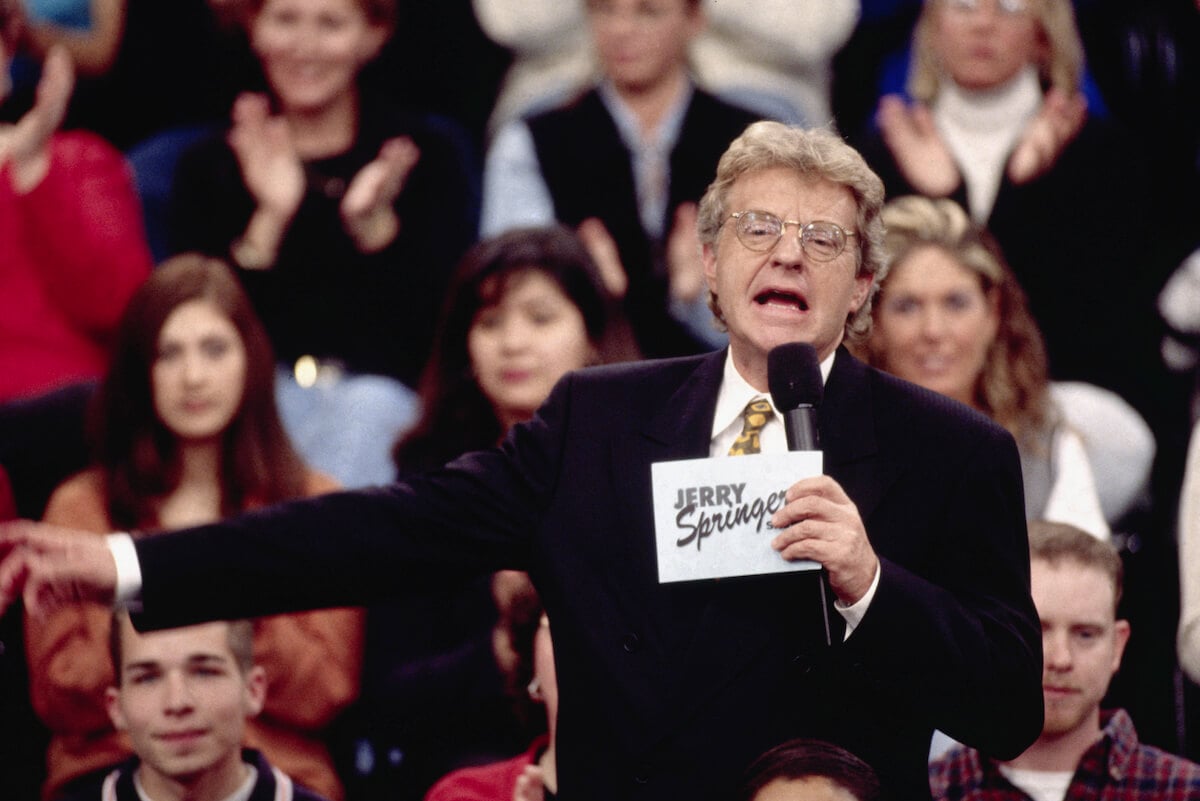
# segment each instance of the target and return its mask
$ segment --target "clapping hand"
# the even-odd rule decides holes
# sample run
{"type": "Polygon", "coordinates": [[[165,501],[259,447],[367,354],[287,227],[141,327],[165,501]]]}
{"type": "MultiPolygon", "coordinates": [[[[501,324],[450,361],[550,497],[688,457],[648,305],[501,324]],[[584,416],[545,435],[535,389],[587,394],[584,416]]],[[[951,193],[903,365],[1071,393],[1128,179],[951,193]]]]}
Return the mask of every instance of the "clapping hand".
{"type": "Polygon", "coordinates": [[[1026,183],[1043,174],[1052,167],[1064,149],[1078,134],[1086,121],[1087,105],[1084,95],[1078,92],[1070,95],[1058,88],[1051,88],[1046,94],[1039,112],[1029,123],[1009,160],[1007,170],[1009,177],[1016,183],[1026,183]]]}
{"type": "Polygon", "coordinates": [[[694,302],[706,285],[697,231],[698,207],[693,201],[681,204],[676,210],[673,225],[667,239],[666,251],[670,294],[676,300],[686,303],[694,302]]]}
{"type": "Polygon", "coordinates": [[[952,193],[961,181],[960,173],[949,149],[937,131],[929,108],[921,103],[908,104],[898,95],[888,95],[881,100],[877,116],[877,122],[884,140],[902,173],[916,191],[930,197],[943,197],[952,193]]]}
{"type": "Polygon", "coordinates": [[[268,213],[285,225],[291,220],[302,201],[305,189],[305,176],[301,161],[296,152],[286,120],[280,115],[271,115],[267,99],[263,94],[245,93],[236,99],[231,115],[232,125],[228,135],[228,143],[236,155],[246,187],[257,203],[258,210],[268,213]]]}
{"type": "Polygon", "coordinates": [[[48,53],[43,65],[34,105],[13,127],[0,136],[0,166],[10,162],[14,187],[18,193],[27,193],[39,184],[48,171],[50,162],[49,146],[50,138],[62,124],[74,86],[74,66],[64,46],[56,45],[48,53]]]}
{"type": "Polygon", "coordinates": [[[610,297],[619,299],[624,297],[628,289],[628,277],[621,261],[617,244],[603,223],[599,218],[591,217],[582,221],[577,228],[577,234],[587,249],[598,269],[602,283],[610,297]]]}
{"type": "Polygon", "coordinates": [[[344,227],[361,251],[369,253],[381,250],[389,245],[399,232],[400,222],[393,208],[393,203],[402,190],[409,175],[419,160],[420,150],[409,137],[395,137],[384,142],[377,157],[361,169],[352,179],[340,205],[340,212],[344,227]]]}

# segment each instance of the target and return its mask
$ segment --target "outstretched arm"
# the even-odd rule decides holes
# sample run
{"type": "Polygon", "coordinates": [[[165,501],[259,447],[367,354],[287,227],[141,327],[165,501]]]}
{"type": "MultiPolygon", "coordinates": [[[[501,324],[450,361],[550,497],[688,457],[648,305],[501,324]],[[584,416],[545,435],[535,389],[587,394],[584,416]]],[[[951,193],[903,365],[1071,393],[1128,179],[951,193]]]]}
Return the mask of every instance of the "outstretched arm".
{"type": "Polygon", "coordinates": [[[0,613],[4,613],[15,600],[23,599],[27,613],[35,616],[48,613],[68,604],[83,602],[114,603],[117,584],[117,572],[115,560],[105,540],[93,534],[29,521],[0,523],[0,613]]]}

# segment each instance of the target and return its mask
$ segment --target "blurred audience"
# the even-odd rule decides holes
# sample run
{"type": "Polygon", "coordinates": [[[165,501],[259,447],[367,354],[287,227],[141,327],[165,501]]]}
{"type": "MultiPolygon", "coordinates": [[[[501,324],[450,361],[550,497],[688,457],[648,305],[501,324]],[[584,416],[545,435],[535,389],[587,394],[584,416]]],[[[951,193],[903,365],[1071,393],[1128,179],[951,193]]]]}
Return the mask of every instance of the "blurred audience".
{"type": "MultiPolygon", "coordinates": [[[[859,0],[826,2],[704,0],[701,9],[707,23],[689,46],[688,61],[700,85],[728,101],[765,117],[795,124],[832,125],[831,92],[833,55],[849,39],[859,15],[859,0]]],[[[514,51],[514,59],[497,98],[489,127],[493,134],[510,122],[564,102],[595,80],[598,65],[591,40],[587,37],[585,0],[516,3],[511,0],[473,0],[476,15],[488,37],[514,51]]]]}
{"type": "MultiPolygon", "coordinates": [[[[50,499],[45,521],[102,534],[119,528],[143,534],[216,520],[239,511],[336,489],[334,481],[305,467],[286,439],[274,404],[272,355],[266,336],[236,278],[222,262],[187,253],[160,266],[132,298],[119,330],[112,366],[91,408],[96,465],[62,484],[50,499]]],[[[271,761],[304,784],[337,801],[343,794],[322,736],[324,727],[357,696],[361,661],[361,611],[344,609],[264,618],[255,624],[256,659],[266,668],[267,689],[264,713],[247,725],[246,745],[262,749],[271,761]]],[[[95,604],[78,604],[44,619],[26,619],[25,637],[34,708],[54,734],[47,756],[46,800],[94,784],[109,766],[131,755],[130,742],[113,728],[104,707],[105,688],[113,682],[112,667],[103,654],[110,630],[109,610],[95,604]]]]}
{"type": "Polygon", "coordinates": [[[896,95],[883,98],[878,109],[878,130],[863,138],[860,149],[883,178],[889,197],[911,194],[954,198],[996,237],[1026,294],[1034,317],[1044,335],[1052,374],[1058,379],[1087,381],[1118,392],[1154,422],[1160,408],[1173,403],[1151,389],[1159,375],[1157,322],[1152,303],[1169,267],[1154,258],[1156,236],[1114,236],[1113,231],[1156,230],[1142,149],[1110,121],[1089,115],[1080,85],[1085,62],[1070,0],[931,0],[923,5],[914,32],[908,86],[911,103],[896,95]],[[1119,326],[1097,311],[1108,307],[1120,316],[1119,326]]]}
{"type": "MultiPolygon", "coordinates": [[[[58,132],[75,84],[72,62],[65,49],[58,45],[48,52],[32,108],[19,110],[11,124],[0,124],[0,402],[33,395],[67,384],[100,376],[106,366],[111,336],[128,299],[152,267],[129,171],[118,153],[96,136],[85,132],[58,132]]],[[[20,35],[19,1],[0,0],[0,113],[8,112],[8,66],[20,35]]]]}
{"type": "MultiPolygon", "coordinates": [[[[511,426],[530,419],[563,374],[603,359],[606,324],[606,301],[597,270],[583,245],[567,228],[517,229],[477,244],[460,263],[443,309],[438,336],[421,384],[422,415],[416,426],[399,440],[394,453],[401,475],[434,469],[464,453],[500,444],[511,426]]],[[[424,588],[406,601],[369,608],[361,712],[363,735],[373,759],[371,775],[364,778],[376,797],[420,798],[434,780],[460,765],[503,757],[525,744],[526,726],[513,718],[491,647],[495,608],[488,578],[424,588]],[[390,753],[405,754],[400,765],[379,764],[390,753]]]]}
{"type": "Polygon", "coordinates": [[[936,801],[983,798],[993,801],[1027,801],[1031,799],[1118,798],[1136,801],[1170,801],[1200,797],[1200,766],[1140,742],[1132,721],[1125,709],[1101,709],[1110,681],[1119,669],[1131,631],[1129,621],[1116,617],[1123,589],[1123,564],[1113,546],[1069,525],[1035,521],[1030,524],[1032,591],[1043,631],[1045,724],[1040,738],[1015,760],[1002,762],[960,745],[930,763],[931,790],[936,801]]]}
{"type": "Polygon", "coordinates": [[[391,476],[386,443],[415,416],[414,385],[431,347],[436,314],[453,266],[474,238],[473,191],[459,146],[440,121],[398,109],[388,98],[358,90],[359,71],[380,51],[391,32],[396,10],[393,0],[254,0],[248,34],[270,86],[269,94],[244,94],[234,103],[231,129],[200,144],[183,158],[175,185],[173,247],[231,258],[282,362],[279,392],[285,424],[306,459],[348,485],[383,483],[391,476]]]}
{"type": "Polygon", "coordinates": [[[587,29],[584,0],[471,0],[475,15],[481,28],[491,40],[513,52],[513,60],[498,91],[488,124],[489,134],[493,135],[510,123],[533,113],[546,110],[566,100],[594,79],[596,63],[587,29]]]}
{"type": "Polygon", "coordinates": [[[36,56],[43,59],[55,45],[65,48],[80,74],[84,76],[103,75],[113,66],[125,26],[126,0],[22,0],[26,16],[26,27],[23,39],[25,46],[36,56]]]}
{"type": "Polygon", "coordinates": [[[639,351],[650,357],[696,352],[721,343],[708,313],[695,227],[696,202],[712,179],[719,155],[756,115],[725,103],[695,86],[688,70],[687,51],[705,23],[699,0],[587,0],[586,13],[602,76],[600,82],[566,105],[505,126],[492,144],[485,169],[482,232],[487,236],[521,225],[545,225],[555,220],[577,228],[601,268],[610,293],[622,297],[639,351]]]}
{"type": "Polygon", "coordinates": [[[1046,355],[1039,331],[1025,303],[1024,295],[991,237],[951,200],[909,196],[890,201],[882,212],[887,231],[885,243],[892,261],[874,308],[874,326],[866,347],[868,360],[880,368],[966,404],[993,418],[1015,435],[1022,463],[1027,517],[1069,522],[1103,539],[1109,536],[1085,447],[1049,394],[1046,355]]]}
{"type": "Polygon", "coordinates": [[[700,84],[729,102],[752,110],[762,117],[809,126],[834,126],[831,102],[833,57],[852,35],[860,14],[860,0],[705,0],[703,9],[708,22],[691,47],[691,63],[700,84]]]}
{"type": "Polygon", "coordinates": [[[1200,424],[1196,424],[1190,438],[1181,494],[1177,532],[1181,593],[1181,606],[1177,645],[1179,661],[1186,675],[1194,682],[1200,683],[1200,424]]]}

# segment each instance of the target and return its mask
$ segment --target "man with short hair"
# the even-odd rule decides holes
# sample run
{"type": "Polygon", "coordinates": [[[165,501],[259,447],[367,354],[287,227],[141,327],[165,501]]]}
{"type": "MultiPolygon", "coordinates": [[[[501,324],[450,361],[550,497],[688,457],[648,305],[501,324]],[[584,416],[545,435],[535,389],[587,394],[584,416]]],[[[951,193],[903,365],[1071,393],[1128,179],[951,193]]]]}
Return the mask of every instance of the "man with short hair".
{"type": "Polygon", "coordinates": [[[0,530],[0,608],[18,592],[34,608],[70,597],[112,602],[120,575],[123,598],[140,601],[139,626],[157,627],[327,605],[359,605],[402,594],[440,576],[510,567],[528,570],[555,628],[554,652],[561,699],[557,733],[558,798],[636,801],[723,801],[731,796],[746,765],[774,745],[802,735],[832,741],[868,761],[897,800],[928,798],[927,755],[933,729],[1011,757],[1032,743],[1042,722],[1038,628],[1028,589],[1028,557],[1019,460],[1011,435],[963,405],[865,366],[841,345],[870,326],[869,304],[882,270],[882,184],[853,149],[832,133],[761,122],[751,125],[726,151],[698,212],[704,269],[713,305],[729,331],[729,349],[700,356],[602,367],[567,374],[532,421],[515,426],[499,448],[465,455],[443,469],[370,491],[334,494],[195,529],[150,537],[113,536],[108,550],[91,538],[20,523],[0,530]],[[792,482],[763,542],[787,560],[810,559],[822,564],[832,598],[824,617],[819,571],[789,572],[720,581],[662,582],[657,570],[651,465],[680,459],[723,458],[754,442],[765,454],[787,451],[784,424],[770,402],[766,362],[773,347],[796,341],[813,345],[825,387],[818,426],[825,474],[792,482]]]}
{"type": "Polygon", "coordinates": [[[1122,799],[1128,801],[1178,801],[1200,798],[1200,766],[1139,742],[1132,721],[1124,709],[1102,710],[1100,704],[1117,669],[1130,634],[1130,622],[1116,617],[1122,592],[1123,572],[1121,558],[1113,546],[1067,524],[1034,521],[1029,527],[1033,595],[1043,630],[1045,720],[1041,735],[1031,747],[1009,762],[992,759],[971,748],[956,746],[930,764],[931,788],[935,798],[941,801],[1057,801],[1069,799],[1122,799]]]}
{"type": "Polygon", "coordinates": [[[884,801],[885,797],[879,780],[871,766],[845,749],[824,741],[800,738],[780,744],[761,756],[749,767],[738,801],[884,801]]]}
{"type": "MultiPolygon", "coordinates": [[[[129,736],[137,756],[118,766],[105,777],[98,799],[107,801],[324,801],[321,797],[293,783],[287,775],[272,767],[259,752],[241,747],[246,719],[261,712],[267,689],[265,670],[253,663],[253,627],[249,621],[224,621],[140,634],[133,627],[126,612],[114,613],[110,642],[116,684],[106,690],[106,707],[115,727],[129,736]]],[[[66,801],[95,801],[95,794],[71,796],[66,801]]]]}
{"type": "Polygon", "coordinates": [[[621,298],[640,354],[655,357],[692,354],[720,341],[704,308],[703,282],[694,244],[694,212],[720,157],[731,141],[761,115],[725,102],[695,85],[688,62],[688,48],[706,24],[700,0],[586,0],[584,6],[599,75],[596,84],[563,104],[507,124],[496,134],[484,170],[481,230],[486,237],[523,225],[543,225],[558,221],[577,230],[595,257],[609,291],[621,298]]]}

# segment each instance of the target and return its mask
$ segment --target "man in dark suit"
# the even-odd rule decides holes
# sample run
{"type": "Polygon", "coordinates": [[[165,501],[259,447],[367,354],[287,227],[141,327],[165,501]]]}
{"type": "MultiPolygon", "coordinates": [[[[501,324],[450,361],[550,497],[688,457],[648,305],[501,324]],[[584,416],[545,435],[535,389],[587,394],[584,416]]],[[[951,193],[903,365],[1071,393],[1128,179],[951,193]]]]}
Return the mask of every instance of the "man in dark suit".
{"type": "MultiPolygon", "coordinates": [[[[19,525],[0,531],[0,554],[19,544],[0,567],[0,603],[20,592],[35,606],[79,598],[140,597],[139,625],[157,627],[326,605],[361,604],[413,590],[456,570],[528,569],[553,620],[560,695],[558,734],[561,799],[717,799],[731,797],[744,766],[770,746],[799,735],[843,745],[873,765],[896,799],[928,799],[926,754],[934,727],[1001,758],[1014,756],[1035,739],[1041,726],[1040,630],[1029,592],[1029,570],[1019,463],[1010,435],[969,409],[866,367],[839,346],[869,326],[869,302],[882,270],[882,186],[855,151],[828,133],[757,122],[730,146],[700,207],[700,232],[713,309],[731,333],[728,352],[596,369],[565,377],[533,422],[516,427],[500,449],[463,456],[443,470],[387,488],[328,496],[173,535],[138,539],[117,534],[110,550],[89,547],[95,539],[19,525]],[[826,475],[797,481],[771,522],[779,529],[771,545],[787,559],[814,559],[823,565],[835,604],[833,643],[826,645],[815,573],[664,584],[657,577],[650,471],[655,462],[726,454],[743,433],[743,409],[767,396],[766,353],[791,340],[814,344],[826,383],[820,423],[826,475]]],[[[774,415],[757,436],[763,452],[785,450],[783,426],[774,415]]]]}

